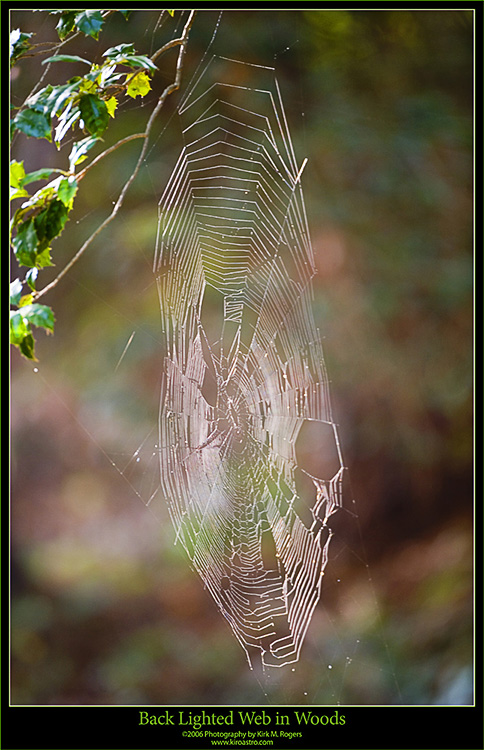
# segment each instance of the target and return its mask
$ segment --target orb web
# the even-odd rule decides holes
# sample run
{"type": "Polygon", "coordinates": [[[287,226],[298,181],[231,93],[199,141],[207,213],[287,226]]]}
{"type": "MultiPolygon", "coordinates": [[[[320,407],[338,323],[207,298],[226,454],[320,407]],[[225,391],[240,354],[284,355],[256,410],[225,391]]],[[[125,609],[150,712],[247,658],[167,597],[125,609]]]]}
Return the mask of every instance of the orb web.
{"type": "Polygon", "coordinates": [[[189,89],[179,108],[185,142],[160,202],[160,218],[154,266],[161,309],[162,331],[166,346],[159,418],[160,483],[179,542],[244,650],[251,668],[261,659],[263,666],[278,667],[297,661],[311,618],[320,596],[332,535],[330,518],[342,504],[343,465],[336,426],[332,414],[321,340],[312,312],[312,279],[316,271],[301,186],[302,166],[296,161],[274,69],[214,56],[189,89]]]}

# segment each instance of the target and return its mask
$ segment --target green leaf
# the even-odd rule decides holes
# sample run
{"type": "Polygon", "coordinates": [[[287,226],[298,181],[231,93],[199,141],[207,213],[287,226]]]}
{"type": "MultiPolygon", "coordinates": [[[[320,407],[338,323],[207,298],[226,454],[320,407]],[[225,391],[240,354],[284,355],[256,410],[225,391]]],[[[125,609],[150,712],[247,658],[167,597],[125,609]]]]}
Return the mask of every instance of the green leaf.
{"type": "Polygon", "coordinates": [[[22,203],[21,208],[15,213],[14,220],[14,224],[17,224],[31,208],[42,209],[47,203],[47,202],[55,197],[55,189],[50,182],[48,185],[42,187],[34,193],[34,195],[29,198],[29,200],[22,203]]]}
{"type": "Polygon", "coordinates": [[[119,10],[119,11],[123,16],[126,19],[124,20],[128,20],[129,17],[132,12],[131,10],[119,10]]]}
{"type": "Polygon", "coordinates": [[[36,303],[32,303],[24,306],[19,310],[24,320],[29,324],[44,328],[49,332],[53,332],[55,319],[52,309],[48,306],[36,303]]]}
{"type": "Polygon", "coordinates": [[[62,12],[61,17],[56,27],[58,34],[60,39],[63,40],[74,30],[75,26],[75,19],[78,11],[73,11],[66,11],[62,12]]]}
{"type": "Polygon", "coordinates": [[[14,305],[18,305],[21,297],[23,285],[21,281],[18,278],[10,283],[10,304],[14,305]]]}
{"type": "Polygon", "coordinates": [[[79,108],[85,128],[92,136],[101,136],[108,124],[109,120],[109,114],[105,102],[97,96],[93,94],[85,94],[80,97],[79,104],[79,108]]]}
{"type": "Polygon", "coordinates": [[[92,71],[83,78],[79,86],[79,90],[81,94],[87,93],[91,93],[96,94],[98,88],[97,79],[99,76],[99,72],[97,69],[96,71],[92,71]]]}
{"type": "Polygon", "coordinates": [[[49,141],[52,141],[51,128],[51,121],[49,117],[42,113],[31,109],[24,109],[15,117],[14,122],[15,127],[26,135],[38,138],[45,138],[49,141]]]}
{"type": "Polygon", "coordinates": [[[34,223],[41,249],[44,250],[47,244],[61,233],[68,218],[68,210],[62,201],[55,199],[48,204],[47,208],[40,212],[34,219],[34,223]]]}
{"type": "Polygon", "coordinates": [[[102,56],[111,59],[119,58],[120,59],[124,59],[125,56],[135,54],[135,46],[131,43],[126,43],[124,44],[120,44],[110,48],[104,52],[102,56]]]}
{"type": "Polygon", "coordinates": [[[117,65],[110,62],[106,62],[102,67],[92,72],[86,76],[95,75],[94,79],[97,85],[102,88],[115,84],[118,81],[123,78],[124,73],[117,73],[116,70],[117,65]]]}
{"type": "Polygon", "coordinates": [[[21,207],[15,211],[14,215],[10,223],[11,229],[15,227],[21,223],[26,215],[30,212],[30,206],[25,208],[21,207]]]}
{"type": "Polygon", "coordinates": [[[23,161],[19,162],[13,159],[10,165],[10,187],[21,187],[23,180],[25,177],[25,170],[23,165],[23,161]]]}
{"type": "Polygon", "coordinates": [[[24,319],[20,311],[16,310],[14,311],[10,311],[10,342],[13,344],[18,345],[30,331],[28,324],[24,319]]]}
{"type": "Polygon", "coordinates": [[[155,71],[157,70],[157,66],[153,63],[149,57],[142,55],[137,55],[133,44],[121,44],[110,48],[103,53],[103,57],[107,57],[112,62],[118,64],[124,64],[133,68],[141,67],[155,71]]]}
{"type": "Polygon", "coordinates": [[[28,192],[23,187],[23,180],[25,177],[23,162],[18,162],[14,159],[10,164],[10,200],[20,197],[28,196],[28,192]]]}
{"type": "Polygon", "coordinates": [[[31,294],[27,294],[22,296],[18,304],[19,309],[20,308],[24,306],[30,305],[33,301],[33,295],[31,294]]]}
{"type": "MultiPolygon", "coordinates": [[[[19,178],[20,189],[15,193],[10,195],[11,199],[18,197],[29,197],[29,193],[24,189],[25,185],[41,180],[49,178],[52,173],[63,173],[63,170],[52,168],[42,168],[26,174],[19,178]]],[[[43,202],[47,196],[44,188],[42,188],[26,203],[22,204],[22,208],[26,208],[30,206],[34,205],[38,202],[43,202]]],[[[11,187],[15,187],[12,184],[12,179],[16,181],[15,173],[12,173],[13,162],[11,168],[11,187]]],[[[16,167],[16,171],[19,177],[21,173],[16,167]]],[[[23,162],[22,164],[22,171],[23,169],[23,162]]]]}
{"type": "Polygon", "coordinates": [[[35,267],[36,255],[36,250],[38,243],[38,239],[35,227],[32,218],[20,224],[16,235],[12,241],[13,248],[20,266],[35,267]]]}
{"type": "Polygon", "coordinates": [[[42,112],[47,116],[51,117],[58,114],[68,101],[72,97],[77,93],[84,79],[78,77],[70,80],[68,83],[57,86],[48,85],[32,96],[26,102],[28,106],[38,112],[42,112]]]}
{"type": "Polygon", "coordinates": [[[70,171],[74,171],[75,166],[83,161],[87,158],[87,153],[101,138],[89,136],[75,143],[69,156],[70,171]]]}
{"type": "Polygon", "coordinates": [[[28,97],[25,104],[31,109],[45,114],[49,114],[52,108],[52,104],[47,102],[54,88],[50,83],[45,87],[44,87],[34,94],[28,97]]]}
{"type": "Polygon", "coordinates": [[[115,116],[115,111],[118,105],[118,103],[116,97],[112,96],[105,102],[109,114],[113,119],[115,116]]]}
{"type": "Polygon", "coordinates": [[[21,197],[28,197],[29,195],[28,191],[23,188],[14,188],[10,187],[10,195],[9,197],[10,201],[21,197]]]}
{"type": "Polygon", "coordinates": [[[35,341],[31,333],[27,333],[24,337],[19,346],[21,352],[25,357],[34,361],[38,361],[34,353],[35,341]]]}
{"type": "Polygon", "coordinates": [[[29,40],[33,33],[25,33],[20,31],[20,29],[15,29],[10,34],[10,62],[12,66],[19,58],[27,53],[31,46],[29,40]]]}
{"type": "Polygon", "coordinates": [[[72,209],[74,198],[77,192],[78,188],[77,182],[74,176],[60,178],[57,193],[59,199],[69,211],[72,209]]]}
{"type": "Polygon", "coordinates": [[[39,180],[47,179],[54,172],[62,172],[58,169],[48,168],[43,168],[26,174],[22,182],[22,186],[26,185],[39,180]]]}
{"type": "Polygon", "coordinates": [[[141,55],[130,55],[119,61],[128,66],[134,68],[140,67],[152,70],[153,71],[158,71],[157,67],[147,56],[141,55]]]}
{"type": "Polygon", "coordinates": [[[104,21],[99,10],[86,10],[75,16],[75,23],[79,30],[97,40],[104,21]]]}
{"type": "Polygon", "coordinates": [[[50,246],[46,247],[42,251],[37,253],[35,265],[39,269],[46,267],[50,267],[54,265],[51,258],[51,250],[50,246]]]}
{"type": "Polygon", "coordinates": [[[73,103],[70,102],[59,117],[57,125],[54,132],[54,141],[58,148],[60,142],[68,131],[80,117],[80,112],[78,107],[73,107],[73,103]]]}
{"type": "Polygon", "coordinates": [[[91,65],[90,61],[75,55],[55,55],[45,59],[42,63],[44,65],[51,62],[81,62],[86,64],[90,66],[91,65]]]}
{"type": "Polygon", "coordinates": [[[34,349],[34,339],[32,335],[30,326],[19,311],[10,311],[10,343],[18,347],[23,355],[28,359],[35,360],[34,349]]]}
{"type": "Polygon", "coordinates": [[[25,276],[25,280],[28,285],[32,291],[36,291],[36,282],[38,275],[39,269],[36,267],[29,269],[25,276]]]}
{"type": "Polygon", "coordinates": [[[173,18],[174,16],[175,11],[173,10],[167,10],[168,14],[169,13],[173,18]]]}
{"type": "Polygon", "coordinates": [[[144,97],[151,89],[151,85],[149,76],[144,72],[142,71],[132,78],[127,87],[127,93],[130,97],[135,98],[138,96],[144,97]]]}
{"type": "Polygon", "coordinates": [[[28,322],[24,319],[19,311],[14,311],[10,313],[10,342],[19,348],[23,356],[31,360],[37,361],[36,360],[34,349],[35,342],[28,322]]]}

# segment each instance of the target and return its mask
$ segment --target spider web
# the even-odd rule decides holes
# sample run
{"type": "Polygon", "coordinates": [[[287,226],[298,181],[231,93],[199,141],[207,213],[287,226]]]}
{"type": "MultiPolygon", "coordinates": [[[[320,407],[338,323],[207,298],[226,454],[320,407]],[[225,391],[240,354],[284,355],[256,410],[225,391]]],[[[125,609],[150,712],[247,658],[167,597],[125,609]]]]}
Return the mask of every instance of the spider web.
{"type": "Polygon", "coordinates": [[[303,167],[296,161],[274,69],[213,56],[185,96],[179,108],[185,143],[160,202],[160,219],[154,264],[166,350],[159,416],[159,443],[161,491],[167,502],[177,538],[246,653],[250,665],[280,667],[297,661],[311,618],[319,599],[332,535],[330,519],[342,504],[343,463],[332,413],[321,342],[312,313],[312,279],[316,270],[310,241],[300,179],[303,167]]]}

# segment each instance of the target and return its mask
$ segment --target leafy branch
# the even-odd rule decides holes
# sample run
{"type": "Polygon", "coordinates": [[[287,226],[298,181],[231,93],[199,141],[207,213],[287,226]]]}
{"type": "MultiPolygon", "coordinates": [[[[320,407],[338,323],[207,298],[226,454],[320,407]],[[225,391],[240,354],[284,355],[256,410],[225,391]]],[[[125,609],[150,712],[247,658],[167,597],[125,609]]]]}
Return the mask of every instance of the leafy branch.
{"type": "MultiPolygon", "coordinates": [[[[55,54],[42,61],[44,65],[69,62],[88,67],[88,71],[56,86],[50,84],[34,91],[19,109],[11,124],[11,132],[19,131],[30,137],[45,139],[60,149],[67,134],[74,132],[78,135],[71,148],[66,170],[46,168],[26,173],[23,161],[10,161],[10,199],[26,198],[11,218],[11,244],[19,266],[29,268],[23,280],[17,279],[12,283],[10,300],[12,307],[10,321],[10,340],[27,359],[35,359],[32,326],[41,327],[52,334],[54,327],[54,314],[50,307],[36,301],[56,286],[96,238],[117,215],[123,204],[127,191],[137,176],[147,151],[149,137],[154,123],[168,96],[179,88],[189,34],[196,12],[191,10],[181,36],[168,42],[149,57],[138,53],[132,44],[120,44],[103,52],[104,62],[99,65],[77,55],[55,54]],[[134,139],[142,139],[143,143],[134,170],[124,185],[109,215],[87,239],[67,264],[48,285],[38,289],[39,270],[52,265],[51,244],[63,231],[82,180],[89,170],[118,148],[134,139]],[[158,68],[155,62],[162,54],[175,46],[179,47],[174,80],[163,90],[153,109],[143,132],[130,135],[105,150],[80,171],[76,168],[88,158],[88,152],[100,141],[116,111],[121,95],[133,98],[146,96],[151,89],[151,81],[158,68]],[[31,195],[26,187],[32,183],[49,179],[55,174],[54,178],[31,195]],[[22,295],[23,286],[29,287],[29,294],[22,295]]],[[[56,27],[61,44],[81,33],[97,39],[106,16],[99,11],[50,11],[51,15],[61,15],[56,27]]],[[[12,65],[32,53],[31,34],[24,34],[17,29],[10,34],[10,59],[12,65]]],[[[127,18],[132,11],[119,11],[127,18]]]]}

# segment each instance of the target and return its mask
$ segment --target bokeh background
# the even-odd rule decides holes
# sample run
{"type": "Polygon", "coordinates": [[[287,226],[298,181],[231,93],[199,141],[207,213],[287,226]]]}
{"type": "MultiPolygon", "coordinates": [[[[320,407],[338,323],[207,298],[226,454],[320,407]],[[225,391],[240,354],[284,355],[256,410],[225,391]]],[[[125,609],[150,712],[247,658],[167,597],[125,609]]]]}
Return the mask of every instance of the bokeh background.
{"type": "MultiPolygon", "coordinates": [[[[190,82],[204,56],[214,53],[276,67],[299,164],[307,156],[303,185],[319,273],[315,281],[315,313],[323,335],[337,421],[351,484],[339,517],[323,591],[298,664],[274,674],[251,672],[230,630],[177,546],[167,513],[144,507],[157,485],[156,441],[162,354],[157,295],[151,271],[157,224],[157,204],[182,144],[176,109],[179,95],[171,96],[159,118],[146,162],[128,195],[122,212],[45,301],[56,311],[55,336],[38,335],[36,366],[12,352],[11,649],[11,701],[15,704],[467,704],[473,701],[473,423],[472,400],[473,374],[473,16],[471,11],[246,11],[199,11],[190,35],[183,84],[190,82]]],[[[83,180],[69,223],[52,249],[56,268],[41,272],[46,284],[106,216],[136,162],[141,142],[133,141],[109,156],[83,180]]],[[[107,20],[99,42],[82,37],[62,51],[98,59],[110,45],[133,41],[141,54],[149,54],[180,32],[187,14],[141,10],[125,21],[117,12],[107,20]]],[[[161,58],[152,96],[123,104],[105,136],[105,146],[143,128],[155,98],[173,78],[176,50],[161,58]]],[[[30,171],[45,166],[66,167],[69,149],[16,135],[12,154],[30,171]]],[[[54,21],[47,12],[13,11],[12,28],[35,32],[34,42],[55,40],[54,21]]],[[[22,59],[12,74],[12,102],[19,106],[39,78],[39,57],[22,59]]],[[[56,84],[80,72],[75,65],[56,65],[48,80],[56,84]]]]}

